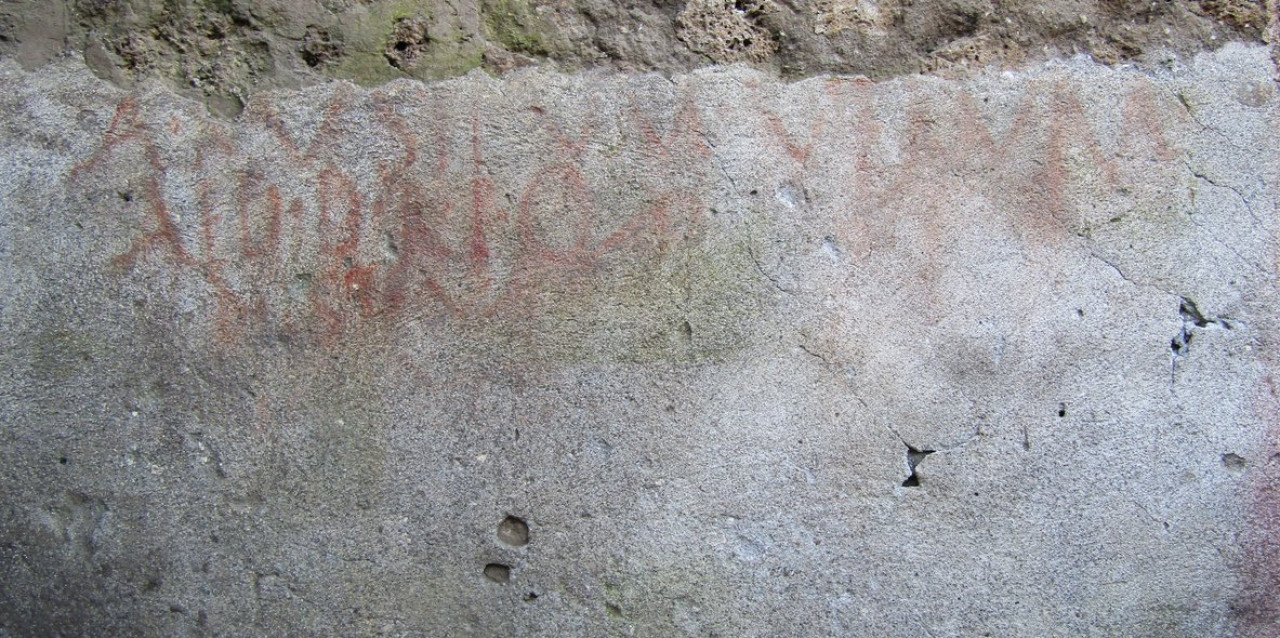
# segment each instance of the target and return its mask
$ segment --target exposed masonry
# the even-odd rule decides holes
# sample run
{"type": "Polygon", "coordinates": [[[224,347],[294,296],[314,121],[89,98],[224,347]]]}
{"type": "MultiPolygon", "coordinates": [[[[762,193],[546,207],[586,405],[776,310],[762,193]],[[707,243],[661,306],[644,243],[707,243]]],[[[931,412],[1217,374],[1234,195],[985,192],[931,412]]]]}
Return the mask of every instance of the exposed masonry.
{"type": "Polygon", "coordinates": [[[822,0],[800,3],[765,0],[640,0],[622,4],[601,0],[299,0],[283,3],[258,0],[91,0],[10,0],[0,7],[0,56],[12,56],[31,68],[71,51],[102,77],[125,86],[157,80],[204,101],[215,115],[235,117],[257,92],[346,78],[369,86],[400,78],[435,79],[460,76],[479,68],[496,75],[536,64],[571,71],[600,68],[676,75],[712,64],[748,64],[789,79],[830,73],[881,78],[918,73],[961,75],[989,66],[1010,67],[1081,53],[1111,65],[1189,55],[1234,41],[1275,41],[1274,0],[1174,0],[1150,3],[1109,0],[1087,3],[967,0],[822,0]]]}

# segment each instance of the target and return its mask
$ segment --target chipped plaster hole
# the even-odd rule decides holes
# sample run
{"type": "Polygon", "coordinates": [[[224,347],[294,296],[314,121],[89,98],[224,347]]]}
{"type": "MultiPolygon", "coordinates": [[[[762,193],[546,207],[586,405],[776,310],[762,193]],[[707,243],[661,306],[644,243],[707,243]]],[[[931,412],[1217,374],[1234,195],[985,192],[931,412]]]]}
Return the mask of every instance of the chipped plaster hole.
{"type": "Polygon", "coordinates": [[[1063,418],[1067,416],[1067,408],[1065,403],[1060,403],[1058,409],[1057,415],[1059,418],[1063,418]]]}
{"type": "Polygon", "coordinates": [[[779,186],[775,194],[776,199],[781,203],[789,208],[794,209],[802,203],[805,198],[802,191],[794,184],[790,182],[785,182],[779,186]]]}
{"type": "Polygon", "coordinates": [[[300,273],[295,275],[294,280],[290,282],[288,292],[291,299],[295,301],[300,301],[305,299],[311,293],[313,277],[310,273],[300,273]]]}
{"type": "Polygon", "coordinates": [[[829,235],[823,238],[821,249],[824,255],[833,262],[838,262],[842,259],[843,253],[834,236],[829,235]]]}
{"type": "Polygon", "coordinates": [[[1183,326],[1175,336],[1171,339],[1170,348],[1175,357],[1187,356],[1197,329],[1211,329],[1220,328],[1232,331],[1233,327],[1225,318],[1208,316],[1201,311],[1192,299],[1185,297],[1180,297],[1179,312],[1183,322],[1183,326]]]}
{"type": "Polygon", "coordinates": [[[693,329],[689,321],[684,320],[679,327],[679,337],[681,342],[686,345],[692,343],[693,333],[693,329]]]}
{"type": "Polygon", "coordinates": [[[1184,297],[1181,299],[1179,311],[1184,320],[1192,323],[1198,327],[1205,327],[1210,323],[1199,310],[1195,302],[1188,298],[1184,297]]]}
{"type": "Polygon", "coordinates": [[[1221,455],[1221,463],[1229,470],[1238,472],[1244,470],[1247,464],[1247,460],[1243,457],[1234,453],[1225,453],[1221,455]]]}
{"type": "Polygon", "coordinates": [[[496,583],[503,584],[509,582],[511,569],[510,566],[496,563],[485,564],[483,571],[483,575],[489,580],[496,583]]]}
{"type": "Polygon", "coordinates": [[[521,547],[527,545],[529,541],[529,529],[526,521],[518,517],[512,516],[507,516],[504,520],[499,523],[497,530],[497,536],[500,541],[508,545],[515,547],[521,547]]]}
{"type": "Polygon", "coordinates": [[[619,619],[622,617],[622,611],[618,605],[611,603],[606,603],[605,608],[606,616],[610,618],[619,619]]]}
{"type": "Polygon", "coordinates": [[[539,596],[536,592],[529,591],[522,599],[526,602],[533,602],[537,600],[539,596]]]}
{"type": "Polygon", "coordinates": [[[1223,317],[1215,317],[1206,315],[1200,311],[1196,303],[1192,300],[1183,296],[1180,301],[1179,312],[1183,319],[1185,324],[1193,325],[1198,328],[1215,327],[1219,327],[1228,330],[1233,330],[1232,325],[1223,317]]]}
{"type": "Polygon", "coordinates": [[[909,471],[909,476],[900,484],[904,487],[918,487],[921,483],[916,471],[917,466],[929,455],[934,453],[934,450],[920,450],[908,445],[906,459],[909,471]]]}
{"type": "Polygon", "coordinates": [[[386,232],[384,235],[383,250],[386,258],[391,261],[399,260],[399,248],[392,233],[386,232]]]}

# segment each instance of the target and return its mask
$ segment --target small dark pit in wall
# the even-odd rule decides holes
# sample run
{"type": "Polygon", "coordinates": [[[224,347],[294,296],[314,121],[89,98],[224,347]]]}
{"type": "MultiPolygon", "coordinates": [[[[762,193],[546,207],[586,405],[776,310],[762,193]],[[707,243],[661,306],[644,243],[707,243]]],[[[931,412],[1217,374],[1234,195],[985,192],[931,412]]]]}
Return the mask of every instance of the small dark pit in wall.
{"type": "Polygon", "coordinates": [[[497,536],[499,540],[508,545],[515,547],[521,547],[529,544],[529,529],[526,521],[518,517],[512,516],[507,516],[503,521],[499,523],[497,530],[497,536]]]}
{"type": "Polygon", "coordinates": [[[510,581],[511,566],[495,563],[486,564],[483,570],[483,575],[489,580],[496,583],[504,584],[510,581]]]}

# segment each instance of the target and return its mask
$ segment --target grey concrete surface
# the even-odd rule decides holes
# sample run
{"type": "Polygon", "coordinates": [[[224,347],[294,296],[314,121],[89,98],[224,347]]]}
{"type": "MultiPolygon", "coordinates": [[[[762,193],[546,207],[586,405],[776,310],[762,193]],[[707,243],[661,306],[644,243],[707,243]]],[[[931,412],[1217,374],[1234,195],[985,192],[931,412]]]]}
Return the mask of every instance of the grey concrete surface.
{"type": "Polygon", "coordinates": [[[955,81],[917,75],[878,82],[822,77],[789,84],[741,66],[672,76],[518,70],[497,80],[479,72],[429,85],[403,79],[371,90],[344,83],[255,95],[231,123],[156,83],[122,92],[70,60],[32,72],[0,60],[0,337],[0,636],[1280,636],[1280,407],[1277,392],[1277,181],[1280,165],[1276,71],[1266,48],[1236,44],[1192,58],[1110,69],[1080,58],[955,81]]]}

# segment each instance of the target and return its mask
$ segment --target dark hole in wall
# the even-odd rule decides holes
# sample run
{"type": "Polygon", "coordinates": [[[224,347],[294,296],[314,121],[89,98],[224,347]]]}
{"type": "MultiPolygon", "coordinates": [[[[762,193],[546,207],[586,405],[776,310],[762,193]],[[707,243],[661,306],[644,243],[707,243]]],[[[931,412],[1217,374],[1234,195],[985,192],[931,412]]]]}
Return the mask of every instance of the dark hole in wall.
{"type": "Polygon", "coordinates": [[[1198,327],[1208,327],[1209,321],[1199,310],[1195,302],[1190,299],[1184,297],[1181,299],[1179,311],[1185,321],[1191,322],[1198,327]]]}
{"type": "Polygon", "coordinates": [[[1247,465],[1247,460],[1243,457],[1234,453],[1225,453],[1220,456],[1223,465],[1229,470],[1234,471],[1243,471],[1247,465]]]}
{"type": "Polygon", "coordinates": [[[909,476],[902,482],[902,487],[918,487],[921,483],[916,471],[917,466],[929,455],[934,453],[934,450],[921,450],[909,445],[907,447],[907,462],[910,472],[909,476]]]}
{"type": "Polygon", "coordinates": [[[509,582],[511,569],[510,566],[496,563],[488,563],[483,569],[483,575],[489,580],[496,583],[503,584],[509,582]]]}
{"type": "Polygon", "coordinates": [[[507,516],[504,520],[499,523],[496,533],[499,540],[508,545],[516,547],[520,547],[528,544],[529,540],[529,528],[525,520],[515,516],[507,516]]]}

